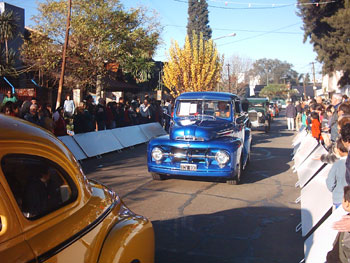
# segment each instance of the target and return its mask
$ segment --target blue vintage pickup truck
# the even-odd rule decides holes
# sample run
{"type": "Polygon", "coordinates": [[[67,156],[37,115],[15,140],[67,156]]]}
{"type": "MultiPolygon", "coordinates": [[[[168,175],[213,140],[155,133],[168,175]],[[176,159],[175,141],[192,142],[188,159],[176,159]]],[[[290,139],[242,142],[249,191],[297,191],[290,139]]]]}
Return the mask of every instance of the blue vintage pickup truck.
{"type": "Polygon", "coordinates": [[[239,97],[231,93],[211,92],[191,92],[182,94],[176,99],[174,113],[170,130],[168,135],[156,138],[151,140],[148,145],[147,155],[148,159],[148,169],[154,180],[160,180],[164,179],[169,175],[195,176],[204,177],[219,177],[225,180],[229,184],[235,184],[239,183],[242,171],[246,166],[249,161],[250,156],[251,136],[251,131],[248,124],[249,121],[247,113],[242,111],[241,103],[239,97]]]}

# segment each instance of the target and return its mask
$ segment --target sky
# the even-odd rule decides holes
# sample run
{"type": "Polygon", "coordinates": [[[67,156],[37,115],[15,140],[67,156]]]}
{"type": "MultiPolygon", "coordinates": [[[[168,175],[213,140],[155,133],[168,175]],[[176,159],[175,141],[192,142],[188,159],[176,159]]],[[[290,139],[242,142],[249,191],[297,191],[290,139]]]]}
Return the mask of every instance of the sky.
{"type": "MultiPolygon", "coordinates": [[[[313,50],[312,46],[309,42],[303,43],[303,37],[302,22],[301,18],[297,16],[296,0],[235,0],[231,1],[219,0],[207,0],[209,13],[209,24],[212,30],[212,35],[220,54],[223,54],[226,60],[235,55],[255,60],[263,58],[273,59],[277,59],[293,64],[293,69],[300,73],[308,73],[312,76],[312,67],[311,62],[315,62],[316,74],[321,71],[321,64],[316,62],[316,54],[313,50]],[[235,37],[223,37],[235,32],[235,37]]],[[[187,0],[120,0],[126,9],[140,6],[144,6],[157,12],[159,21],[164,28],[161,35],[162,43],[158,48],[154,60],[167,61],[167,54],[172,40],[176,40],[182,47],[186,36],[187,31],[186,27],[188,14],[187,13],[188,4],[187,0]]],[[[34,25],[30,18],[37,13],[37,4],[38,0],[6,0],[7,3],[21,7],[25,9],[25,22],[26,26],[34,25]]]]}

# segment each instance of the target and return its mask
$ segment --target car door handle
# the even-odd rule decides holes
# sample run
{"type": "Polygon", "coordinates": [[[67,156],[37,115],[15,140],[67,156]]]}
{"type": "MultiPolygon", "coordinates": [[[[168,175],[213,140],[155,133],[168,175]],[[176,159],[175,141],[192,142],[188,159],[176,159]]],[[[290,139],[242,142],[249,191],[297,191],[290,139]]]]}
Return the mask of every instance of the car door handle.
{"type": "Polygon", "coordinates": [[[0,216],[0,236],[4,234],[5,234],[5,233],[7,229],[7,220],[5,216],[1,215],[0,216]]]}

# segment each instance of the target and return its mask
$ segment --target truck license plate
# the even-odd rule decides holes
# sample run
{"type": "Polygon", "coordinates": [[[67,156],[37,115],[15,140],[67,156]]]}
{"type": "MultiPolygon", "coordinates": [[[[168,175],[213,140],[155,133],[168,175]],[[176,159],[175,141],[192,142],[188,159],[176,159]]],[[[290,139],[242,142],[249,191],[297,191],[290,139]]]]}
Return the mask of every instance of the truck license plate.
{"type": "Polygon", "coordinates": [[[197,165],[195,164],[180,164],[180,168],[181,170],[192,171],[196,171],[197,169],[197,165]]]}

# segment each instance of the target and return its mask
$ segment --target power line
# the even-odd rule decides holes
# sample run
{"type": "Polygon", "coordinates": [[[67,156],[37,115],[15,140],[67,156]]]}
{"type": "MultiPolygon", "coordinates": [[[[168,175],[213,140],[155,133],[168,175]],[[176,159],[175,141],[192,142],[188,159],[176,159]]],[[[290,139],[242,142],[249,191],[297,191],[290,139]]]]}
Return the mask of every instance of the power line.
{"type": "Polygon", "coordinates": [[[235,43],[243,41],[252,39],[269,34],[274,33],[280,30],[294,26],[302,23],[303,22],[300,22],[293,24],[279,28],[274,30],[268,31],[264,33],[249,37],[234,41],[218,45],[218,46],[222,46],[235,43]]]}
{"type": "Polygon", "coordinates": [[[265,6],[269,7],[284,6],[292,6],[290,5],[301,6],[314,5],[318,6],[319,5],[323,5],[333,3],[338,1],[336,0],[327,1],[319,2],[315,1],[307,3],[289,3],[285,4],[275,3],[266,3],[242,2],[229,1],[221,0],[208,0],[208,2],[222,3],[226,5],[231,4],[239,5],[258,6],[265,6]]]}
{"type": "MultiPolygon", "coordinates": [[[[230,4],[239,5],[249,5],[246,7],[232,7],[222,6],[208,5],[208,7],[219,9],[234,10],[240,10],[244,9],[244,10],[265,9],[274,9],[287,7],[294,6],[299,6],[316,5],[314,6],[325,5],[337,2],[336,0],[330,1],[319,2],[305,3],[299,3],[279,4],[271,4],[251,3],[232,2],[224,1],[216,1],[212,0],[212,2],[218,2],[223,3],[226,5],[230,3],[230,4]]],[[[175,0],[173,1],[184,3],[188,4],[188,1],[182,0],[175,0]]]]}
{"type": "MultiPolygon", "coordinates": [[[[240,32],[257,33],[270,33],[270,31],[254,30],[235,29],[222,28],[212,28],[212,30],[223,31],[231,31],[240,32]]],[[[280,34],[293,34],[300,35],[304,33],[296,32],[292,32],[281,31],[277,32],[273,32],[273,33],[280,34]]],[[[167,24],[169,25],[165,25],[165,27],[173,27],[184,28],[187,26],[175,25],[171,25],[167,24]]]]}
{"type": "MultiPolygon", "coordinates": [[[[248,3],[248,7],[227,7],[217,6],[209,5],[207,6],[211,8],[222,9],[232,10],[253,9],[268,9],[277,8],[281,8],[289,6],[293,6],[295,4],[291,4],[282,6],[268,7],[269,6],[263,7],[251,7],[248,3]]],[[[173,1],[184,3],[188,3],[188,1],[180,0],[175,0],[173,1]]]]}

